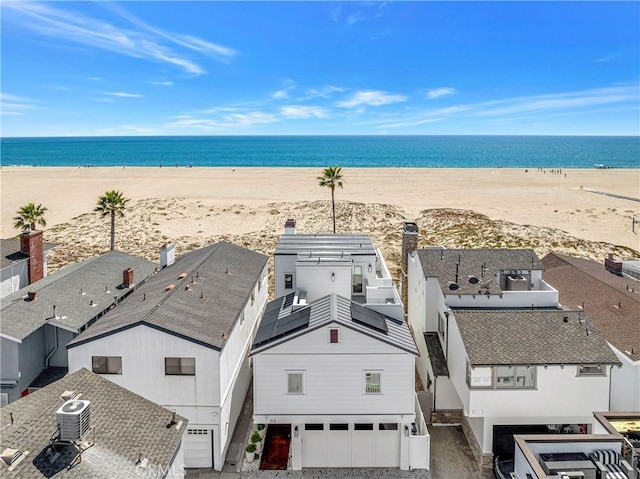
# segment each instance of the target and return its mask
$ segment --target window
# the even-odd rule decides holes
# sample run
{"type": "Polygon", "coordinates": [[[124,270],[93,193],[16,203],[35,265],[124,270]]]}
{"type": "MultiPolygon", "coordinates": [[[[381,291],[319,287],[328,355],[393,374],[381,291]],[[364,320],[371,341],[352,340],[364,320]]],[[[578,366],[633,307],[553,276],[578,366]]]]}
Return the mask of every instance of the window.
{"type": "Polygon", "coordinates": [[[603,365],[584,365],[578,367],[578,376],[602,376],[606,375],[606,373],[603,365]]]}
{"type": "Polygon", "coordinates": [[[324,430],[324,424],[311,423],[309,424],[305,424],[305,430],[310,431],[315,431],[324,430]]]}
{"type": "Polygon", "coordinates": [[[287,394],[304,394],[303,388],[304,372],[286,372],[287,382],[287,394]]]}
{"type": "Polygon", "coordinates": [[[381,372],[364,372],[365,382],[365,394],[381,394],[381,372]]]}
{"type": "Polygon", "coordinates": [[[534,388],[535,386],[536,367],[518,366],[499,366],[495,368],[495,388],[534,388]]]}
{"type": "Polygon", "coordinates": [[[378,426],[379,426],[378,429],[382,431],[383,430],[391,431],[391,430],[395,431],[398,430],[398,424],[396,423],[379,423],[378,426]]]}
{"type": "Polygon", "coordinates": [[[361,423],[357,423],[355,424],[354,425],[354,430],[363,430],[372,431],[373,429],[373,424],[371,423],[365,423],[359,424],[361,423]]]}
{"type": "Polygon", "coordinates": [[[446,339],[445,335],[446,333],[446,316],[439,312],[438,317],[438,332],[444,341],[446,339]]]}
{"type": "Polygon", "coordinates": [[[467,361],[467,385],[471,388],[493,388],[493,378],[492,369],[489,367],[478,367],[472,368],[467,361]]]}
{"type": "Polygon", "coordinates": [[[182,375],[195,376],[195,358],[166,357],[165,360],[165,375],[182,375]]]}
{"type": "Polygon", "coordinates": [[[100,356],[92,356],[92,372],[99,374],[122,374],[122,357],[100,356]]]}
{"type": "Polygon", "coordinates": [[[352,282],[352,294],[363,294],[363,269],[361,265],[353,265],[352,282]]]}
{"type": "Polygon", "coordinates": [[[338,329],[330,329],[330,343],[336,343],[340,342],[337,340],[339,339],[338,334],[338,329]]]}
{"type": "Polygon", "coordinates": [[[293,273],[285,273],[284,276],[284,288],[287,289],[293,289],[293,273]]]}

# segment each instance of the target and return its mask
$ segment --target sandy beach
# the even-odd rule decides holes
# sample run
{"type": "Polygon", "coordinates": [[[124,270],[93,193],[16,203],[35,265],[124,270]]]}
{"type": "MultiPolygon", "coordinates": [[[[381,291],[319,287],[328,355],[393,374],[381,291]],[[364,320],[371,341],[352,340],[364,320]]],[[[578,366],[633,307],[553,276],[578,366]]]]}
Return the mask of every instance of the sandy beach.
{"type": "MultiPolygon", "coordinates": [[[[640,170],[563,170],[560,174],[538,169],[460,169],[344,168],[344,189],[336,190],[338,232],[369,232],[394,269],[398,267],[401,224],[407,220],[417,221],[421,229],[421,245],[440,244],[450,247],[533,247],[540,256],[552,250],[600,260],[609,251],[628,258],[640,249],[640,223],[632,232],[632,217],[640,221],[640,170]]],[[[131,199],[126,217],[117,220],[116,243],[118,249],[157,260],[159,246],[168,241],[175,242],[179,254],[221,238],[267,253],[271,253],[287,217],[297,218],[299,232],[329,232],[331,228],[330,191],[317,185],[320,168],[61,168],[5,167],[0,170],[2,193],[2,238],[13,237],[19,232],[12,227],[12,218],[19,207],[29,202],[41,203],[47,207],[45,239],[62,244],[52,255],[51,269],[109,250],[108,220],[92,212],[99,195],[110,189],[120,190],[131,199]]]]}

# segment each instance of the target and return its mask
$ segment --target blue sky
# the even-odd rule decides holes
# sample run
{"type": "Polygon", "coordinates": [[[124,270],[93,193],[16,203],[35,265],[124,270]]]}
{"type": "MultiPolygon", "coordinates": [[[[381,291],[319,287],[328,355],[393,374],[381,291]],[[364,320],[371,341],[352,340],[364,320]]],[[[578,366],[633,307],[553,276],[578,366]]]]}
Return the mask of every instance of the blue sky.
{"type": "Polygon", "coordinates": [[[640,2],[96,2],[3,2],[1,6],[2,136],[349,134],[501,134],[638,135],[640,131],[640,2]]]}

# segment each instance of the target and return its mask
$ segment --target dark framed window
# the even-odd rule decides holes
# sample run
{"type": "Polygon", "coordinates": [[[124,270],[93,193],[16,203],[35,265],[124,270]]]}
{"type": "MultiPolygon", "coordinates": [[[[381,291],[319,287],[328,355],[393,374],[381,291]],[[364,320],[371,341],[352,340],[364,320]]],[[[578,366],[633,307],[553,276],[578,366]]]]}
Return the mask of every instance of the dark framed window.
{"type": "Polygon", "coordinates": [[[606,375],[606,373],[603,365],[583,365],[578,367],[578,376],[602,376],[606,375]]]}
{"type": "Polygon", "coordinates": [[[330,343],[337,343],[339,342],[338,329],[330,329],[330,343]]]}
{"type": "Polygon", "coordinates": [[[97,374],[122,374],[122,357],[102,356],[92,356],[92,371],[97,374]]]}
{"type": "Polygon", "coordinates": [[[284,288],[287,289],[293,289],[293,273],[285,273],[284,276],[284,288]]]}
{"type": "Polygon", "coordinates": [[[324,424],[312,423],[308,424],[305,424],[305,430],[313,431],[324,430],[324,424]]]}
{"type": "Polygon", "coordinates": [[[398,424],[396,423],[379,423],[378,426],[379,426],[378,429],[382,431],[383,430],[398,430],[398,424]]]}
{"type": "Polygon", "coordinates": [[[165,357],[165,375],[182,375],[195,376],[195,358],[169,357],[165,357]]]}

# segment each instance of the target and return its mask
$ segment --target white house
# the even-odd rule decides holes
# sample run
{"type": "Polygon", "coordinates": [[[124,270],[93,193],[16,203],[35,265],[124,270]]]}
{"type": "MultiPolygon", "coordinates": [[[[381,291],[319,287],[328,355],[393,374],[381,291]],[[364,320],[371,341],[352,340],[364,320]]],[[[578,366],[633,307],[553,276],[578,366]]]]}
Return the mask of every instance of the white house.
{"type": "Polygon", "coordinates": [[[381,255],[367,235],[296,235],[291,219],[285,235],[281,237],[275,253],[276,294],[282,295],[268,304],[252,348],[254,367],[254,422],[284,426],[289,430],[291,465],[293,469],[312,467],[360,467],[429,468],[429,435],[416,397],[414,375],[417,350],[411,331],[403,319],[402,304],[381,255]]]}
{"type": "Polygon", "coordinates": [[[605,258],[605,265],[591,260],[550,253],[541,260],[545,266],[545,279],[559,291],[561,304],[565,307],[580,308],[586,313],[605,337],[621,364],[620,368],[614,369],[611,376],[611,411],[640,411],[640,328],[637,323],[640,313],[640,283],[630,274],[623,276],[625,262],[616,262],[609,258],[605,258]],[[620,266],[619,270],[612,274],[609,264],[620,266]]]}
{"type": "Polygon", "coordinates": [[[593,410],[608,409],[611,368],[620,362],[584,312],[563,310],[558,306],[558,292],[542,279],[543,265],[532,250],[476,249],[446,249],[437,247],[409,252],[407,264],[408,282],[408,317],[417,339],[420,355],[417,369],[430,395],[433,411],[456,410],[476,459],[483,465],[490,465],[493,455],[513,453],[512,434],[518,432],[549,428],[586,430],[593,410]]]}
{"type": "Polygon", "coordinates": [[[185,466],[190,467],[212,467],[221,471],[229,443],[251,379],[249,350],[259,317],[267,300],[267,257],[240,247],[222,242],[185,254],[151,278],[129,297],[69,344],[69,370],[73,371],[85,367],[150,400],[171,409],[190,420],[185,438],[185,466]]]}
{"type": "Polygon", "coordinates": [[[56,248],[57,244],[43,242],[43,232],[34,230],[22,233],[18,239],[0,239],[0,298],[4,297],[21,289],[34,282],[47,276],[47,255],[50,250],[56,248]]]}

